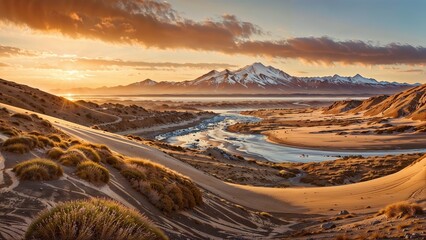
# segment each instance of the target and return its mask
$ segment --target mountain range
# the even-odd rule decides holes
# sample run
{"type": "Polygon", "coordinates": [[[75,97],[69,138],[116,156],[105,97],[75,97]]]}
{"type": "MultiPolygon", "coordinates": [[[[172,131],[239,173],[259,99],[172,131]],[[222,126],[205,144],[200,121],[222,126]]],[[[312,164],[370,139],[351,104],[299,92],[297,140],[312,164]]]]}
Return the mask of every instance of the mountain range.
{"type": "Polygon", "coordinates": [[[366,78],[358,74],[352,77],[344,77],[339,75],[320,77],[300,77],[292,76],[279,69],[270,66],[266,66],[261,63],[255,63],[233,71],[226,69],[222,71],[213,70],[193,80],[178,82],[163,81],[159,82],[149,79],[123,86],[92,88],[58,89],[52,91],[59,94],[63,93],[86,94],[116,94],[120,95],[124,94],[128,95],[139,94],[389,94],[398,92],[419,85],[415,84],[381,81],[370,78],[366,78]]]}

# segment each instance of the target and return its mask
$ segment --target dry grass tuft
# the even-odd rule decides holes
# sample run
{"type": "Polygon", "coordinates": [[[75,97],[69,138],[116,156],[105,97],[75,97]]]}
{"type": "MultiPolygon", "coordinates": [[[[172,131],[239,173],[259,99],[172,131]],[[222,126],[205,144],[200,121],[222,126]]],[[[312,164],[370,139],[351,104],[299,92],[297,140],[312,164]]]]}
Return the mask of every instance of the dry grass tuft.
{"type": "Polygon", "coordinates": [[[122,175],[129,180],[133,188],[145,195],[151,203],[161,210],[168,213],[179,210],[186,209],[190,209],[202,203],[202,194],[196,185],[188,178],[162,166],[146,160],[136,159],[126,160],[126,165],[121,171],[122,175]]]}
{"type": "Polygon", "coordinates": [[[14,143],[16,144],[11,144],[2,148],[4,151],[9,152],[15,153],[22,154],[26,153],[30,151],[30,149],[27,145],[20,143],[14,143]]]}
{"type": "Polygon", "coordinates": [[[57,147],[54,147],[47,151],[47,153],[48,157],[52,159],[57,160],[64,154],[64,152],[61,148],[57,147]]]}
{"type": "Polygon", "coordinates": [[[50,160],[37,158],[20,163],[16,165],[12,170],[16,173],[20,180],[36,180],[40,181],[53,180],[57,179],[63,175],[63,170],[61,166],[54,162],[50,160]]]}
{"type": "Polygon", "coordinates": [[[18,136],[15,136],[8,139],[3,143],[2,148],[5,151],[17,153],[24,153],[28,152],[36,147],[40,146],[40,144],[36,136],[30,135],[22,135],[18,136]]]}
{"type": "Polygon", "coordinates": [[[105,158],[105,162],[108,164],[109,164],[115,168],[119,170],[122,170],[124,164],[124,160],[116,156],[112,155],[110,156],[105,158]]]}
{"type": "Polygon", "coordinates": [[[76,201],[61,203],[51,209],[43,211],[30,225],[25,235],[25,239],[30,240],[76,239],[84,240],[99,239],[130,240],[153,240],[168,239],[167,236],[144,216],[137,212],[113,201],[92,198],[88,200],[76,201]]]}
{"type": "Polygon", "coordinates": [[[389,218],[408,218],[412,217],[416,215],[424,214],[423,210],[418,204],[405,202],[399,202],[397,203],[391,204],[387,206],[383,209],[379,211],[378,215],[382,215],[384,214],[389,218]]]}
{"type": "Polygon", "coordinates": [[[12,114],[11,117],[14,118],[18,118],[23,119],[29,121],[33,121],[32,117],[29,115],[21,113],[14,113],[16,114],[12,114]]]}
{"type": "Polygon", "coordinates": [[[81,144],[77,144],[79,145],[74,145],[69,148],[71,150],[75,149],[79,150],[84,153],[87,158],[92,161],[96,162],[100,162],[101,159],[97,151],[92,148],[89,146],[81,144]]]}
{"type": "Polygon", "coordinates": [[[50,134],[48,137],[48,138],[57,143],[61,143],[62,141],[62,140],[61,136],[60,136],[56,134],[50,134]]]}
{"type": "Polygon", "coordinates": [[[62,155],[59,159],[59,162],[67,166],[76,166],[82,162],[87,160],[87,159],[84,153],[81,151],[77,149],[70,149],[72,150],[68,150],[64,153],[62,155]]]}
{"type": "Polygon", "coordinates": [[[77,166],[76,175],[85,180],[94,184],[105,184],[109,182],[110,175],[108,169],[107,169],[99,164],[91,161],[86,161],[81,163],[77,166]]]}

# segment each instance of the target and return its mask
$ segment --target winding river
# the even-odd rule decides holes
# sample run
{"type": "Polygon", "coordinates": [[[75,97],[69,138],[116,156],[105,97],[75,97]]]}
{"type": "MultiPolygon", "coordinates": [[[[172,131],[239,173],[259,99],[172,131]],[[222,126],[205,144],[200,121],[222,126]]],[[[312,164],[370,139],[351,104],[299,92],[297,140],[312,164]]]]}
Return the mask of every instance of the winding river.
{"type": "Polygon", "coordinates": [[[204,149],[210,147],[216,147],[231,153],[241,155],[247,157],[253,157],[275,162],[315,162],[335,159],[340,157],[353,155],[372,156],[378,156],[396,154],[420,152],[426,152],[426,149],[410,150],[391,150],[353,151],[326,151],[293,147],[276,144],[267,141],[265,136],[258,134],[247,134],[233,133],[226,130],[227,126],[231,125],[237,122],[255,122],[261,120],[258,118],[239,114],[238,111],[226,111],[213,118],[208,119],[193,127],[178,130],[157,136],[156,139],[165,141],[171,144],[191,148],[204,149]]]}

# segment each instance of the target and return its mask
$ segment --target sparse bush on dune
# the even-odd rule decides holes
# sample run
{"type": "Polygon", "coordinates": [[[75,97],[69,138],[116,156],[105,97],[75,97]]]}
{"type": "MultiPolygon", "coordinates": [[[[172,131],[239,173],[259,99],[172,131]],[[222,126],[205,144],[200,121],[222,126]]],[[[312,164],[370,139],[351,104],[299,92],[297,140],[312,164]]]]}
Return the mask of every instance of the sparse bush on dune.
{"type": "Polygon", "coordinates": [[[52,159],[57,160],[64,154],[64,152],[61,148],[57,147],[54,147],[47,151],[47,153],[48,157],[52,159]]]}
{"type": "Polygon", "coordinates": [[[56,134],[51,134],[47,136],[49,137],[48,138],[57,143],[61,143],[62,141],[62,140],[61,136],[60,136],[56,134]]]}
{"type": "Polygon", "coordinates": [[[109,179],[110,178],[108,169],[107,169],[99,164],[91,161],[86,161],[81,163],[77,166],[76,175],[85,180],[92,183],[97,184],[104,183],[108,183],[109,179]]]}
{"type": "Polygon", "coordinates": [[[30,149],[26,144],[18,143],[13,143],[15,144],[10,144],[6,146],[5,145],[2,149],[7,152],[22,154],[27,153],[31,150],[30,149]]]}
{"type": "Polygon", "coordinates": [[[72,150],[68,150],[59,158],[59,162],[67,166],[76,166],[80,163],[87,160],[87,159],[84,153],[81,151],[77,149],[70,149],[72,150]]]}
{"type": "Polygon", "coordinates": [[[14,118],[18,118],[23,119],[29,121],[33,121],[32,117],[29,115],[21,113],[14,113],[16,114],[12,114],[11,117],[14,118]]]}
{"type": "Polygon", "coordinates": [[[202,196],[201,192],[195,184],[191,180],[184,176],[162,166],[146,160],[136,159],[126,160],[126,166],[121,170],[121,174],[131,183],[132,187],[146,196],[156,207],[165,212],[170,212],[185,209],[190,209],[202,203],[202,196]]]}
{"type": "Polygon", "coordinates": [[[72,201],[61,203],[51,209],[43,211],[30,225],[25,235],[26,240],[81,239],[80,240],[108,239],[121,240],[155,240],[168,239],[166,235],[159,229],[148,219],[136,211],[128,208],[114,201],[93,198],[89,200],[72,201]]]}
{"type": "Polygon", "coordinates": [[[40,135],[41,136],[37,136],[37,140],[38,140],[40,146],[45,147],[51,147],[55,146],[55,144],[52,140],[47,137],[40,135]]]}
{"type": "Polygon", "coordinates": [[[30,135],[21,135],[19,136],[15,136],[8,139],[2,144],[2,149],[5,151],[17,153],[24,153],[28,152],[36,147],[40,146],[40,144],[37,138],[37,137],[30,135]]]}
{"type": "Polygon", "coordinates": [[[74,145],[69,148],[71,150],[76,149],[82,151],[85,155],[86,157],[92,161],[96,162],[100,162],[101,159],[97,151],[90,147],[86,145],[80,144],[76,145],[74,145]]]}
{"type": "Polygon", "coordinates": [[[116,156],[112,155],[110,156],[103,159],[105,159],[104,161],[108,164],[109,164],[115,168],[119,170],[121,170],[123,168],[124,160],[116,156]]]}
{"type": "Polygon", "coordinates": [[[400,202],[392,204],[391,204],[387,206],[383,209],[379,211],[378,215],[382,215],[384,214],[389,218],[399,218],[403,217],[405,218],[414,217],[412,216],[423,214],[424,212],[421,206],[418,205],[418,204],[406,202],[400,202]]]}
{"type": "Polygon", "coordinates": [[[19,135],[19,131],[16,128],[7,126],[3,124],[1,124],[0,127],[0,133],[1,133],[8,136],[17,136],[19,135]]]}
{"type": "Polygon", "coordinates": [[[38,181],[47,180],[53,180],[58,178],[63,175],[63,171],[61,166],[54,162],[50,160],[37,158],[37,159],[28,160],[24,162],[17,164],[13,169],[13,170],[19,178],[21,180],[40,180],[38,181]]]}

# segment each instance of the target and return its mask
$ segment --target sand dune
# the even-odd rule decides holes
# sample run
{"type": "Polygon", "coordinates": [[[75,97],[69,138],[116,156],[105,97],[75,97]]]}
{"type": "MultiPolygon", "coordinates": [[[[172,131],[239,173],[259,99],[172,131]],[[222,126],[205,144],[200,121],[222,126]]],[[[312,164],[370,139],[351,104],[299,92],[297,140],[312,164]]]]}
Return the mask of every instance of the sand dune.
{"type": "Polygon", "coordinates": [[[361,102],[357,100],[343,101],[339,101],[324,109],[324,113],[331,114],[341,113],[345,112],[352,113],[364,112],[364,116],[375,116],[396,118],[403,117],[409,118],[415,120],[419,120],[426,121],[426,84],[420,86],[412,88],[396,94],[389,96],[382,95],[373,97],[361,102]]]}
{"type": "MultiPolygon", "coordinates": [[[[426,191],[426,158],[394,174],[381,178],[365,182],[341,186],[314,188],[294,188],[282,189],[263,187],[254,187],[231,184],[226,183],[171,157],[156,149],[127,139],[120,135],[102,132],[62,120],[47,116],[41,116],[51,121],[59,128],[69,134],[91,142],[105,144],[113,150],[126,155],[150,159],[176,171],[188,176],[203,188],[228,200],[253,209],[282,213],[316,213],[327,214],[330,208],[339,209],[345,209],[358,212],[373,212],[390,203],[409,199],[424,200],[426,191]]],[[[11,110],[19,112],[25,112],[25,110],[14,107],[6,106],[11,110]]]]}
{"type": "Polygon", "coordinates": [[[117,117],[112,115],[93,110],[81,105],[77,104],[62,97],[59,97],[32,87],[0,79],[0,102],[36,112],[52,116],[81,124],[87,126],[100,123],[117,121],[117,117]]]}

